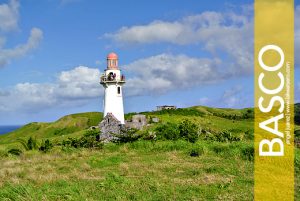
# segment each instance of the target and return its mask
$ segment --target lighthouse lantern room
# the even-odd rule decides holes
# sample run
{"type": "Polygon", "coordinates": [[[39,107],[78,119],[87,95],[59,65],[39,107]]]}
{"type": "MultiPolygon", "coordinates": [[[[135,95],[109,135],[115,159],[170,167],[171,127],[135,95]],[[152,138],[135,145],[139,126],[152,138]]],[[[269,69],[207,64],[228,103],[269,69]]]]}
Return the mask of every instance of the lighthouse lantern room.
{"type": "Polygon", "coordinates": [[[104,117],[108,114],[112,114],[119,122],[120,120],[120,124],[124,124],[124,111],[123,104],[122,87],[125,83],[125,79],[124,75],[121,74],[121,70],[118,67],[118,58],[117,54],[113,53],[108,54],[107,59],[107,67],[102,75],[100,79],[100,83],[104,88],[104,117]]]}

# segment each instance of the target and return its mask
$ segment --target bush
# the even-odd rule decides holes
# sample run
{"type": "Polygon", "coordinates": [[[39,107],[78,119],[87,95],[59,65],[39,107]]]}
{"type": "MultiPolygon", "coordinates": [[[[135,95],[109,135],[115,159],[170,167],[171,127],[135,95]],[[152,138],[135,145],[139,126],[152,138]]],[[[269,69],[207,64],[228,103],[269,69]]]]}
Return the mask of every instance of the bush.
{"type": "Polygon", "coordinates": [[[15,155],[18,156],[22,154],[22,150],[15,148],[13,148],[9,150],[8,153],[9,154],[15,155]]]}
{"type": "Polygon", "coordinates": [[[220,142],[228,142],[241,141],[241,137],[235,136],[231,132],[227,130],[219,131],[214,131],[212,132],[208,130],[202,130],[203,135],[204,133],[203,138],[204,140],[208,140],[220,142]]]}
{"type": "Polygon", "coordinates": [[[249,140],[254,140],[254,130],[252,129],[248,130],[245,132],[245,138],[249,140]]]}
{"type": "Polygon", "coordinates": [[[62,146],[65,147],[83,148],[102,148],[103,146],[103,144],[99,139],[100,132],[97,130],[87,130],[85,134],[85,135],[78,139],[76,138],[68,138],[68,140],[63,140],[62,142],[62,146]]]}
{"type": "Polygon", "coordinates": [[[31,137],[27,140],[21,139],[17,139],[18,142],[22,145],[25,150],[34,150],[38,149],[38,144],[36,138],[33,138],[31,137]]]}
{"type": "Polygon", "coordinates": [[[183,120],[179,125],[178,127],[179,131],[180,137],[190,142],[194,143],[198,140],[199,136],[199,127],[195,124],[192,122],[188,120],[183,120]]]}
{"type": "Polygon", "coordinates": [[[190,121],[186,119],[187,120],[183,120],[180,124],[171,123],[169,122],[160,126],[158,126],[155,130],[157,134],[157,138],[159,139],[168,140],[174,140],[183,139],[190,142],[194,143],[198,140],[199,136],[199,128],[197,125],[190,121]]]}
{"type": "Polygon", "coordinates": [[[53,147],[53,144],[49,141],[51,140],[46,139],[48,140],[42,141],[40,148],[39,149],[39,150],[46,153],[46,152],[50,151],[53,147]]]}
{"type": "Polygon", "coordinates": [[[223,131],[217,135],[215,136],[217,141],[220,142],[227,142],[240,141],[240,138],[232,135],[232,133],[226,130],[223,131]]]}
{"type": "Polygon", "coordinates": [[[242,158],[246,160],[253,161],[254,159],[254,147],[252,146],[248,146],[250,147],[246,147],[241,150],[242,158]]]}
{"type": "Polygon", "coordinates": [[[122,130],[121,128],[121,133],[119,134],[114,134],[114,137],[116,137],[113,141],[113,142],[118,143],[124,143],[137,141],[139,139],[143,137],[143,134],[141,133],[137,133],[138,130],[134,128],[123,128],[122,130]]]}
{"type": "Polygon", "coordinates": [[[162,125],[156,128],[155,130],[157,133],[157,135],[158,139],[173,140],[177,140],[181,137],[180,136],[178,128],[178,125],[174,123],[169,123],[169,122],[167,123],[162,125]]]}

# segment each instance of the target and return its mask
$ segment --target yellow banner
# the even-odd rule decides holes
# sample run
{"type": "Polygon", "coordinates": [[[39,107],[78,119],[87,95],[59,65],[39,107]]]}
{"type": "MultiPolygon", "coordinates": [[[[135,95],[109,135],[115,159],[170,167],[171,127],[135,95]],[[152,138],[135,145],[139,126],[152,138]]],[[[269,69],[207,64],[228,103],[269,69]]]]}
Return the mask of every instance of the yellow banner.
{"type": "Polygon", "coordinates": [[[255,42],[255,181],[254,196],[255,200],[278,200],[282,201],[287,200],[294,200],[294,101],[294,36],[294,0],[255,0],[255,32],[254,36],[255,42]]]}

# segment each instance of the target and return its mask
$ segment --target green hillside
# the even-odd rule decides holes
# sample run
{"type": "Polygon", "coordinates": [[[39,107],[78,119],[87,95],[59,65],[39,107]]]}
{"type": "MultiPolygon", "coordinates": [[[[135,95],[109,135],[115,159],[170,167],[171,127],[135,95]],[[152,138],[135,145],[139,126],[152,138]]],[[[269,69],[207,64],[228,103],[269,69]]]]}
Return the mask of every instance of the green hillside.
{"type": "Polygon", "coordinates": [[[102,118],[103,114],[98,112],[89,112],[87,113],[83,113],[73,114],[65,116],[54,122],[50,123],[42,123],[36,122],[30,123],[12,132],[0,136],[0,144],[6,144],[15,142],[19,138],[23,138],[34,137],[38,139],[49,138],[55,139],[59,139],[65,136],[73,135],[71,136],[81,135],[84,130],[92,126],[96,126],[102,118]]]}

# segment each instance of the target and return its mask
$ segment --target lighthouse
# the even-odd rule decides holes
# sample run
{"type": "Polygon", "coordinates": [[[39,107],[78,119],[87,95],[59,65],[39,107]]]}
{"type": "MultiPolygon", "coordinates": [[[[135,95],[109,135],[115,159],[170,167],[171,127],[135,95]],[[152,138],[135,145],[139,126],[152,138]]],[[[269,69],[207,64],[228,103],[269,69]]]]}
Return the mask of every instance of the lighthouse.
{"type": "Polygon", "coordinates": [[[106,115],[112,116],[122,124],[124,124],[124,117],[123,98],[122,87],[125,83],[125,78],[118,66],[118,56],[117,54],[112,52],[107,55],[107,67],[102,75],[100,79],[100,83],[104,88],[104,100],[103,104],[104,108],[104,117],[108,116],[106,115]]]}

